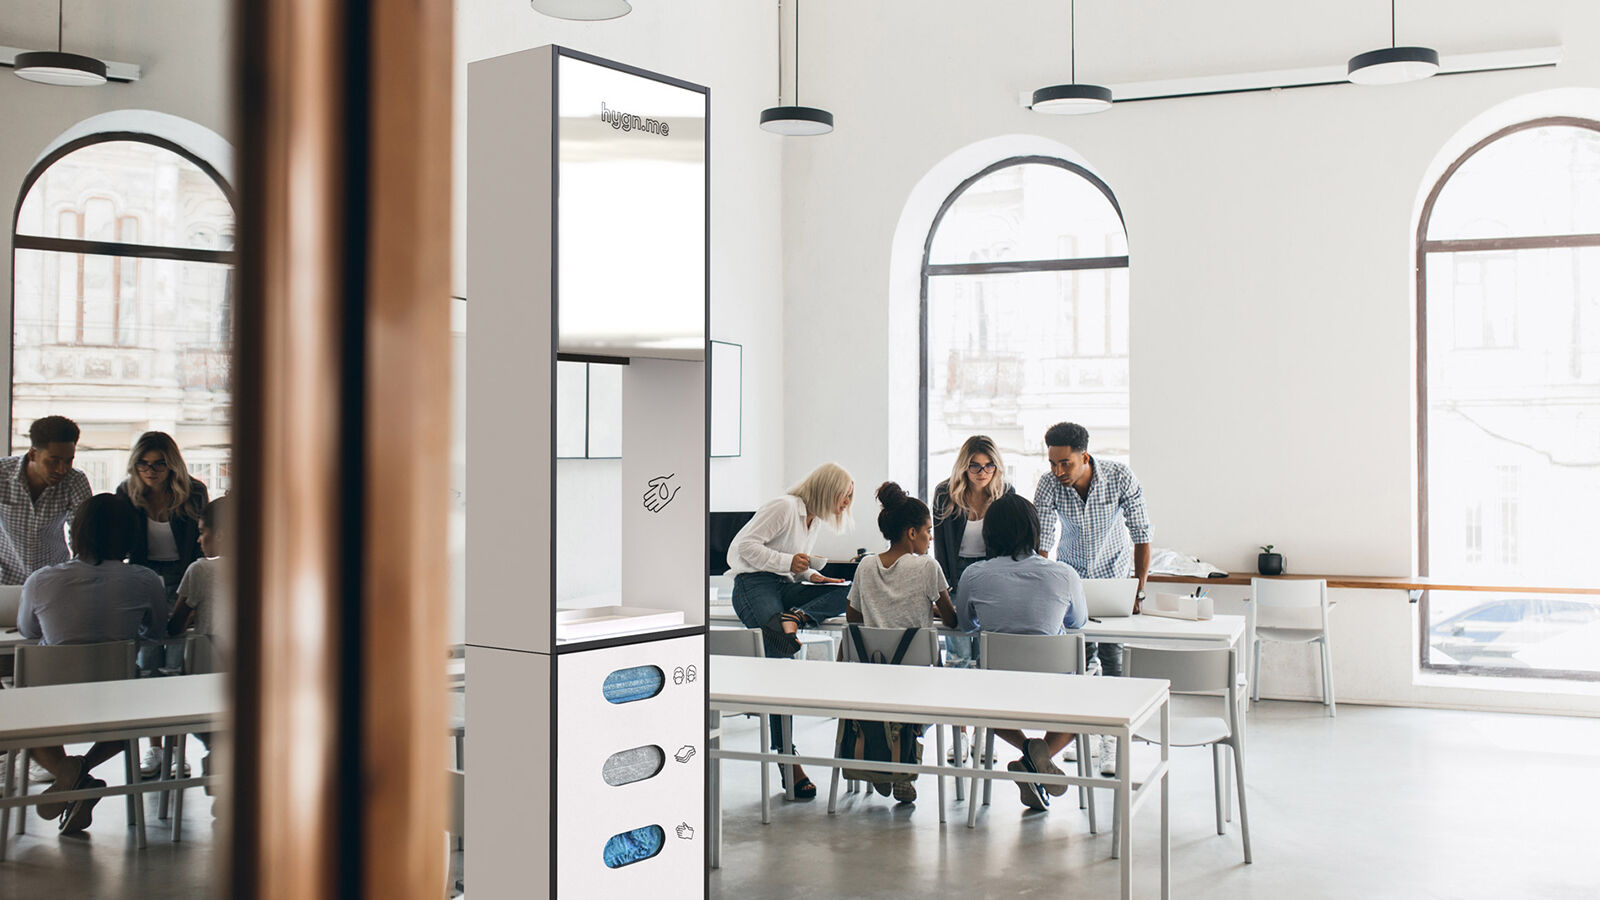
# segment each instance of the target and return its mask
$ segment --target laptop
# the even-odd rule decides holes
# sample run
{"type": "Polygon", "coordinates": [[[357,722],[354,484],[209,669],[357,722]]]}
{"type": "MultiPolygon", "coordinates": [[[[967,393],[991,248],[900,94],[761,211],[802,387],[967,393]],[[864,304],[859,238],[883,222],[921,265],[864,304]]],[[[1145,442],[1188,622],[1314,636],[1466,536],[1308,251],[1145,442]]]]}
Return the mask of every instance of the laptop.
{"type": "Polygon", "coordinates": [[[1087,616],[1099,618],[1127,617],[1132,615],[1137,591],[1137,578],[1103,578],[1101,579],[1081,579],[1087,602],[1087,616]]]}

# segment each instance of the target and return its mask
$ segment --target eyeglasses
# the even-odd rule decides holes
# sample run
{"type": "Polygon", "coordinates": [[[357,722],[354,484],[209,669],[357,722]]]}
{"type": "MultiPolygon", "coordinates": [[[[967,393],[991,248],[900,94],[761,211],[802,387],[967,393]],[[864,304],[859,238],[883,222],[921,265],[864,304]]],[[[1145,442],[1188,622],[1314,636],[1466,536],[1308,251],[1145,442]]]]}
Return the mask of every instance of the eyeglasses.
{"type": "Polygon", "coordinates": [[[149,471],[159,473],[168,471],[170,467],[165,460],[159,460],[152,462],[148,462],[144,460],[137,460],[134,467],[139,471],[149,471]]]}
{"type": "Polygon", "coordinates": [[[996,471],[997,467],[995,463],[991,462],[986,464],[978,464],[974,463],[970,464],[966,467],[968,473],[972,475],[978,475],[985,472],[992,473],[996,471]]]}

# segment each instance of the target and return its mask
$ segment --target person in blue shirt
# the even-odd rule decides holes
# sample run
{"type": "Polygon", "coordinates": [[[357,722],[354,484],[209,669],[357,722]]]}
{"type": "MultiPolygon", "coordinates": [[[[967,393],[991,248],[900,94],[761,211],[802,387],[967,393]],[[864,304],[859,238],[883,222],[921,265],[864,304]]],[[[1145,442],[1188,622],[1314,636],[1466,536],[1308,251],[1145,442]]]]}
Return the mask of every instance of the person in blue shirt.
{"type": "MultiPolygon", "coordinates": [[[[983,537],[989,559],[968,566],[957,589],[956,608],[962,630],[1020,634],[1055,635],[1082,628],[1087,619],[1086,601],[1079,576],[1071,566],[1040,556],[1038,517],[1033,503],[1015,494],[1006,494],[991,503],[983,524],[983,537]]],[[[994,735],[1022,751],[1022,757],[1007,766],[1010,771],[1058,775],[1062,772],[1051,759],[1077,737],[1069,732],[1049,732],[1038,738],[1029,738],[1019,729],[995,729],[994,735]]],[[[1047,808],[1038,784],[1017,781],[1023,804],[1035,809],[1047,808]]],[[[1055,797],[1066,792],[1066,785],[1051,785],[1041,788],[1055,797]]]]}

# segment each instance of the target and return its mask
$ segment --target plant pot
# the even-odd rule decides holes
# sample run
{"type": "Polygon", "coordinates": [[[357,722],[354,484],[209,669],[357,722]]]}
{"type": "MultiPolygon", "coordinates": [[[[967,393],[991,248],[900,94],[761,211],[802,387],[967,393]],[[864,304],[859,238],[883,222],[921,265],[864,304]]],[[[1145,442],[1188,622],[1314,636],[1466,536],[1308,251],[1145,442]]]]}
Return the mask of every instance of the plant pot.
{"type": "Polygon", "coordinates": [[[1260,574],[1270,576],[1284,574],[1284,559],[1281,553],[1260,553],[1258,557],[1258,570],[1260,574]]]}

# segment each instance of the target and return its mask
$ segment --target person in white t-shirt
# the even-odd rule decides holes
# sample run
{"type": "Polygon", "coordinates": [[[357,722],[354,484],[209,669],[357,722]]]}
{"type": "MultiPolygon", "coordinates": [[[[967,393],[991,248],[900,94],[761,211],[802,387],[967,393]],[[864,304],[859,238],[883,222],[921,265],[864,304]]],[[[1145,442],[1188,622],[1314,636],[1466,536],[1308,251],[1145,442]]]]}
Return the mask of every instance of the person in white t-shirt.
{"type": "Polygon", "coordinates": [[[957,618],[945,576],[938,562],[927,554],[933,539],[931,513],[922,500],[908,496],[896,482],[886,482],[877,489],[877,497],[883,508],[878,517],[879,530],[890,543],[888,550],[862,557],[848,596],[847,620],[872,627],[891,628],[932,628],[935,613],[945,627],[956,628],[957,618]]]}
{"type": "Polygon", "coordinates": [[[176,637],[192,625],[194,635],[215,636],[215,606],[227,564],[223,558],[223,545],[228,533],[227,518],[230,504],[226,496],[207,503],[198,517],[198,543],[202,555],[188,566],[177,589],[177,598],[168,627],[168,634],[176,637]]]}

